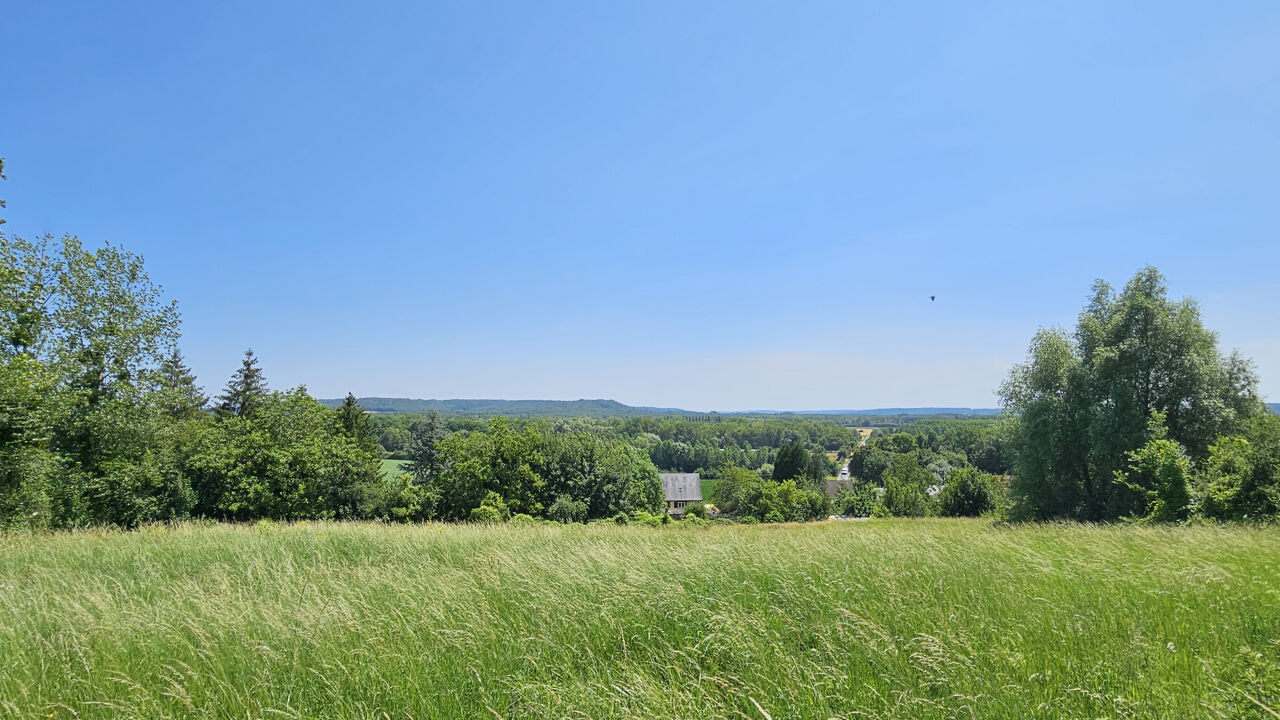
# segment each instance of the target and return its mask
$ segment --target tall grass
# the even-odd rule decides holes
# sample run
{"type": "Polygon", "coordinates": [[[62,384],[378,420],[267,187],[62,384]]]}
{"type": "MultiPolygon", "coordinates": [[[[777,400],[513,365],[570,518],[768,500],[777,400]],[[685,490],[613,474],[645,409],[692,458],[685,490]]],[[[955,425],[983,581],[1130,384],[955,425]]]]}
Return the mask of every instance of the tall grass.
{"type": "Polygon", "coordinates": [[[1002,528],[978,521],[921,520],[779,526],[702,527],[388,526],[358,523],[158,528],[129,533],[96,532],[0,538],[0,717],[713,718],[844,718],[1273,717],[1280,690],[1280,532],[1274,529],[1041,526],[1002,528]]]}

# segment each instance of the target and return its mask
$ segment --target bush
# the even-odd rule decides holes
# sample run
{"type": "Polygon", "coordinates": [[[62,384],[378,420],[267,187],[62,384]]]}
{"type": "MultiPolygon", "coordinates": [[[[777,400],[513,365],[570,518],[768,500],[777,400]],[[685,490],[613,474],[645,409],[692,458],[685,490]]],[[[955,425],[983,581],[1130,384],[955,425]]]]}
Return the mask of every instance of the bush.
{"type": "Polygon", "coordinates": [[[938,498],[940,513],[946,516],[960,516],[977,517],[995,508],[994,492],[990,476],[972,468],[966,468],[952,472],[948,483],[944,486],[938,498]]]}
{"type": "Polygon", "coordinates": [[[497,509],[491,506],[483,505],[482,506],[472,509],[467,520],[472,523],[489,524],[497,524],[502,522],[502,518],[497,509]]]}
{"type": "Polygon", "coordinates": [[[785,521],[803,521],[824,517],[830,513],[830,504],[824,492],[799,488],[794,480],[779,482],[764,479],[750,470],[726,465],[721,472],[721,479],[717,482],[713,497],[720,509],[726,513],[768,518],[774,512],[785,521]]]}
{"type": "Polygon", "coordinates": [[[1195,484],[1196,498],[1200,512],[1211,518],[1229,520],[1259,520],[1273,518],[1280,513],[1280,418],[1270,415],[1254,419],[1246,424],[1244,435],[1219,437],[1209,449],[1209,455],[1195,484]]]}
{"type": "Polygon", "coordinates": [[[475,523],[487,523],[491,524],[504,522],[508,520],[510,516],[509,508],[503,499],[497,492],[489,491],[480,506],[471,510],[468,517],[469,521],[475,523]]]}
{"type": "Polygon", "coordinates": [[[913,456],[903,455],[895,455],[891,461],[890,467],[883,476],[885,491],[883,498],[883,505],[890,514],[901,517],[924,517],[929,511],[930,500],[926,493],[927,486],[932,482],[933,476],[926,471],[918,467],[913,456]]]}
{"type": "Polygon", "coordinates": [[[570,496],[566,494],[559,496],[553,504],[548,509],[547,514],[549,518],[561,523],[583,522],[587,519],[588,507],[584,501],[574,499],[570,496]]]}
{"type": "Polygon", "coordinates": [[[669,517],[666,513],[650,513],[642,511],[637,511],[630,516],[630,523],[636,525],[648,527],[659,527],[671,521],[669,517]]]}
{"type": "Polygon", "coordinates": [[[612,520],[615,524],[620,525],[629,525],[629,517],[624,513],[620,512],[613,516],[612,520]]]}
{"type": "Polygon", "coordinates": [[[871,515],[879,499],[876,489],[868,483],[858,483],[852,491],[842,490],[832,503],[834,513],[845,516],[866,517],[871,515]]]}
{"type": "Polygon", "coordinates": [[[411,522],[425,519],[424,505],[428,504],[428,499],[422,487],[413,482],[410,475],[403,473],[380,482],[370,483],[363,487],[359,501],[360,514],[366,518],[400,522],[411,522]]]}
{"type": "Polygon", "coordinates": [[[690,518],[707,519],[708,514],[705,505],[699,501],[686,505],[684,514],[684,518],[688,519],[690,518]]]}
{"type": "Polygon", "coordinates": [[[739,524],[750,525],[758,524],[759,520],[753,516],[747,515],[743,516],[739,519],[739,524]]]}

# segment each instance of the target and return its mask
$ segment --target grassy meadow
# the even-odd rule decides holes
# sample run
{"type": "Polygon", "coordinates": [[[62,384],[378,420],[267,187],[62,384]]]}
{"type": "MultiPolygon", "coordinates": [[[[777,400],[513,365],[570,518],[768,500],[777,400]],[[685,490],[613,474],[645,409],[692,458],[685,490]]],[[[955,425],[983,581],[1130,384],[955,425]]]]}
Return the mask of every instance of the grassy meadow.
{"type": "Polygon", "coordinates": [[[127,533],[107,531],[0,537],[0,717],[713,718],[1100,718],[1273,717],[1280,690],[1280,531],[1273,528],[1040,526],[1002,527],[978,520],[875,521],[771,526],[393,526],[353,524],[158,527],[127,533]]]}
{"type": "Polygon", "coordinates": [[[385,459],[385,458],[380,461],[380,469],[384,477],[394,477],[404,472],[404,467],[410,463],[405,460],[385,459]]]}

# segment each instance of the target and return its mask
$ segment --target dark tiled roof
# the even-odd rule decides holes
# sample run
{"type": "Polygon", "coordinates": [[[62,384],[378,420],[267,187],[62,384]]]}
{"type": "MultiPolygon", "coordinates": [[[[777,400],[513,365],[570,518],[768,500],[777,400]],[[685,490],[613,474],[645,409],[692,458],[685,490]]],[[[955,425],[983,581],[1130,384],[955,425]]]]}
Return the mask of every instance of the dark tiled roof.
{"type": "Polygon", "coordinates": [[[676,501],[696,502],[703,501],[699,473],[661,473],[660,477],[662,481],[666,501],[676,501]]]}
{"type": "Polygon", "coordinates": [[[853,491],[852,482],[849,480],[826,480],[826,492],[829,498],[835,499],[841,490],[853,491]]]}

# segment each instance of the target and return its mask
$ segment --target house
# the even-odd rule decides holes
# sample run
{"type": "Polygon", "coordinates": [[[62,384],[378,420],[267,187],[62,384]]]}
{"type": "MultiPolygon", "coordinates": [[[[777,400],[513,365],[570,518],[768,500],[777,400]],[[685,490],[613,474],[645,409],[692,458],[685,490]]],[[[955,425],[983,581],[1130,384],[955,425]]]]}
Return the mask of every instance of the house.
{"type": "Polygon", "coordinates": [[[838,480],[827,480],[825,484],[826,493],[829,499],[835,499],[841,491],[853,492],[853,485],[846,474],[842,474],[838,480]]]}
{"type": "Polygon", "coordinates": [[[675,516],[682,515],[687,504],[702,501],[701,482],[699,473],[660,473],[668,514],[675,516]]]}

